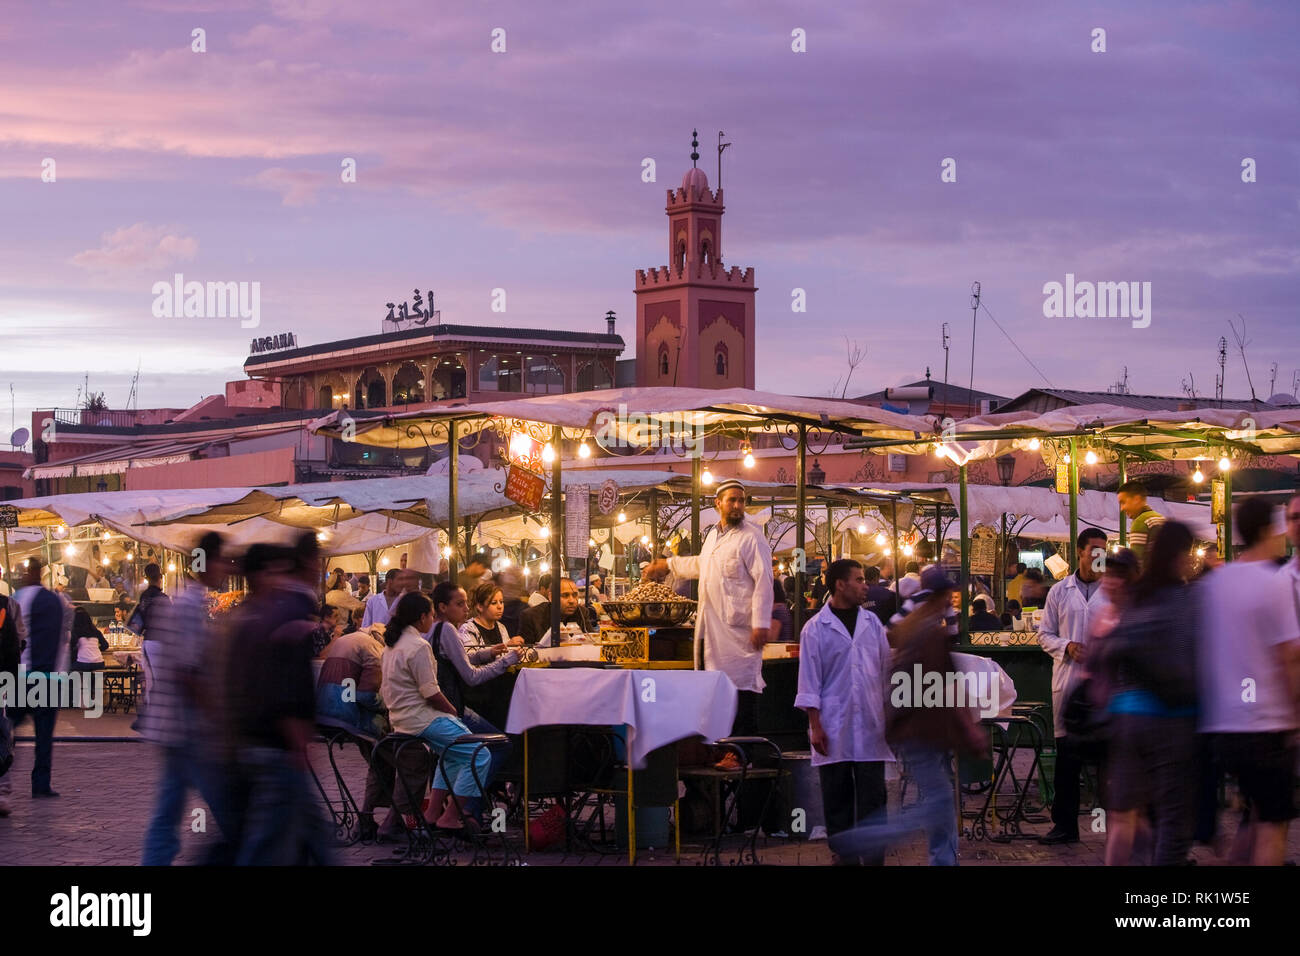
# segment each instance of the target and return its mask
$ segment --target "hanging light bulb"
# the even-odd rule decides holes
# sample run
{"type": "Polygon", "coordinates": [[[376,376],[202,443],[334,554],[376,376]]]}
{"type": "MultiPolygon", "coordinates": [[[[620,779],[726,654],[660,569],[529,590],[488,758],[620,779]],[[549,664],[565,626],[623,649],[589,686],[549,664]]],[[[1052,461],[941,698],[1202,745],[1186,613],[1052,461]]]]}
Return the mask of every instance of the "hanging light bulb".
{"type": "Polygon", "coordinates": [[[1225,455],[1219,459],[1218,466],[1220,471],[1226,472],[1230,470],[1231,466],[1231,460],[1225,455]]]}
{"type": "Polygon", "coordinates": [[[328,540],[329,535],[327,531],[322,530],[316,533],[316,540],[323,543],[328,540]]]}
{"type": "Polygon", "coordinates": [[[584,439],[579,446],[578,453],[579,457],[585,459],[591,457],[591,449],[586,440],[584,439]]]}
{"type": "Polygon", "coordinates": [[[549,526],[543,526],[540,531],[540,537],[547,540],[550,536],[550,530],[549,526]]]}
{"type": "Polygon", "coordinates": [[[882,532],[878,532],[875,537],[875,543],[878,545],[884,545],[886,542],[886,537],[882,532]]]}
{"type": "Polygon", "coordinates": [[[903,546],[902,550],[902,554],[907,557],[911,557],[914,553],[914,549],[912,545],[908,544],[903,546]]]}
{"type": "Polygon", "coordinates": [[[887,547],[883,552],[884,556],[890,556],[892,553],[892,549],[887,547]]]}
{"type": "Polygon", "coordinates": [[[522,568],[523,577],[527,578],[530,574],[530,569],[525,564],[522,568]]]}
{"type": "Polygon", "coordinates": [[[1199,558],[1204,558],[1207,550],[1203,547],[1198,547],[1196,550],[1196,556],[1199,558]]]}
{"type": "Polygon", "coordinates": [[[1068,464],[1071,462],[1071,457],[1069,453],[1065,452],[1062,458],[1063,463],[1068,464]]]}
{"type": "Polygon", "coordinates": [[[942,443],[935,443],[934,452],[935,457],[939,458],[943,458],[947,457],[947,451],[942,443]]]}
{"type": "Polygon", "coordinates": [[[867,533],[868,529],[864,521],[859,521],[857,528],[857,533],[860,535],[864,535],[867,533]]]}
{"type": "Polygon", "coordinates": [[[444,546],[441,550],[442,557],[445,559],[450,558],[452,551],[451,546],[444,546]]]}
{"type": "Polygon", "coordinates": [[[594,539],[595,538],[589,538],[589,547],[596,547],[596,543],[594,539]]]}
{"type": "Polygon", "coordinates": [[[539,565],[539,573],[545,574],[549,572],[550,568],[549,563],[543,560],[539,565]]]}
{"type": "Polygon", "coordinates": [[[753,468],[755,464],[755,460],[752,452],[747,452],[744,457],[743,462],[744,467],[749,468],[753,468]]]}
{"type": "Polygon", "coordinates": [[[778,571],[784,573],[785,569],[785,565],[783,561],[778,564],[778,571]]]}
{"type": "Polygon", "coordinates": [[[711,486],[714,482],[714,478],[707,465],[702,472],[701,477],[701,483],[706,486],[711,486]]]}
{"type": "Polygon", "coordinates": [[[176,571],[176,565],[174,561],[168,563],[167,568],[167,572],[171,573],[176,571]]]}
{"type": "Polygon", "coordinates": [[[1204,481],[1204,474],[1199,466],[1199,464],[1191,477],[1193,482],[1199,484],[1204,481]]]}
{"type": "Polygon", "coordinates": [[[1090,448],[1085,455],[1085,462],[1089,465],[1095,465],[1098,461],[1098,455],[1090,448]]]}
{"type": "Polygon", "coordinates": [[[110,531],[104,530],[101,536],[103,541],[108,541],[111,537],[110,531]]]}
{"type": "Polygon", "coordinates": [[[101,559],[102,566],[107,567],[111,564],[110,559],[105,557],[101,559]]]}
{"type": "Polygon", "coordinates": [[[124,559],[128,562],[133,562],[135,558],[133,551],[127,551],[124,559]]]}
{"type": "Polygon", "coordinates": [[[741,443],[740,448],[743,458],[743,467],[750,468],[754,467],[754,458],[752,452],[752,445],[747,439],[741,443]]]}
{"type": "Polygon", "coordinates": [[[387,556],[381,557],[380,564],[381,566],[386,567],[390,565],[390,560],[387,556]]]}
{"type": "Polygon", "coordinates": [[[1027,444],[1030,451],[1038,451],[1041,447],[1041,440],[1037,437],[1032,437],[1027,444]]]}
{"type": "Polygon", "coordinates": [[[542,453],[542,461],[547,464],[553,463],[555,459],[555,450],[551,444],[547,443],[543,448],[542,453]]]}
{"type": "Polygon", "coordinates": [[[618,523],[624,523],[628,520],[624,511],[620,511],[617,516],[618,523]]]}
{"type": "Polygon", "coordinates": [[[511,567],[511,559],[507,556],[503,556],[500,561],[500,567],[504,569],[511,567]]]}
{"type": "Polygon", "coordinates": [[[640,543],[644,546],[649,546],[650,540],[648,535],[642,535],[640,539],[640,543]]]}

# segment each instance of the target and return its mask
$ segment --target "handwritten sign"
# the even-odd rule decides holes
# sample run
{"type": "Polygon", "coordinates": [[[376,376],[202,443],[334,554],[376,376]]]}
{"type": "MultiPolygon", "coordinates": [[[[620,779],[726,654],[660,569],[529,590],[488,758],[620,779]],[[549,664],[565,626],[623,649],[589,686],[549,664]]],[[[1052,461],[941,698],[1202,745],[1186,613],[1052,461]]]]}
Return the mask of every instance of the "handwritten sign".
{"type": "Polygon", "coordinates": [[[1070,478],[1069,465],[1064,462],[1058,462],[1056,466],[1055,483],[1055,491],[1061,494],[1069,494],[1070,490],[1070,478]]]}
{"type": "Polygon", "coordinates": [[[571,557],[580,557],[588,554],[590,534],[590,488],[586,485],[574,485],[566,489],[565,496],[566,515],[565,520],[565,553],[571,557]]]}
{"type": "Polygon", "coordinates": [[[18,528],[19,513],[16,507],[10,506],[0,506],[0,528],[18,528]]]}
{"type": "Polygon", "coordinates": [[[523,468],[512,464],[509,468],[504,493],[507,498],[534,512],[540,510],[545,484],[543,478],[523,468]]]}

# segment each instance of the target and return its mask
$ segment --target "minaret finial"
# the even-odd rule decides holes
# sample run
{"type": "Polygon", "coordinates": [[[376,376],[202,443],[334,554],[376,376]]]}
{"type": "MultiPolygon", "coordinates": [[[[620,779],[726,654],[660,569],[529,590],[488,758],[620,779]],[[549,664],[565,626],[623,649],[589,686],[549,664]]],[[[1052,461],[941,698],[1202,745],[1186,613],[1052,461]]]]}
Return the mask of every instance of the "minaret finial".
{"type": "Polygon", "coordinates": [[[693,164],[693,168],[695,167],[699,158],[698,147],[698,130],[693,129],[692,150],[691,157],[693,164]]]}

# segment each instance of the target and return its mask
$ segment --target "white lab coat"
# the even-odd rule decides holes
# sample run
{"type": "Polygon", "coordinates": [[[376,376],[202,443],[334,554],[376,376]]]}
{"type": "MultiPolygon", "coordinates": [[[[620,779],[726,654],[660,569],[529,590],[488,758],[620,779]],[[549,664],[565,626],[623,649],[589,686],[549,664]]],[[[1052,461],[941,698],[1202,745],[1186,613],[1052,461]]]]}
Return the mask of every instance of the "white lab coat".
{"type": "Polygon", "coordinates": [[[1053,658],[1052,685],[1052,700],[1055,737],[1065,737],[1064,706],[1069,694],[1083,680],[1083,666],[1067,657],[1065,648],[1072,642],[1087,645],[1092,616],[1108,603],[1099,583],[1091,599],[1086,599],[1076,574],[1071,574],[1050,589],[1046,600],[1038,633],[1040,645],[1053,658]]]}
{"type": "Polygon", "coordinates": [[[699,555],[669,558],[670,571],[677,577],[700,580],[695,641],[704,644],[704,669],[724,671],[739,691],[761,692],[765,685],[762,676],[762,652],[750,644],[754,628],[770,629],[774,590],[771,574],[771,551],[761,528],[747,517],[737,526],[715,526],[708,534],[699,555]]]}
{"type": "Polygon", "coordinates": [[[804,709],[816,708],[827,737],[827,756],[812,750],[811,762],[814,767],[837,762],[893,761],[885,736],[885,711],[891,668],[891,650],[883,627],[875,613],[860,608],[852,638],[827,603],[805,624],[800,639],[798,690],[794,706],[804,709]]]}

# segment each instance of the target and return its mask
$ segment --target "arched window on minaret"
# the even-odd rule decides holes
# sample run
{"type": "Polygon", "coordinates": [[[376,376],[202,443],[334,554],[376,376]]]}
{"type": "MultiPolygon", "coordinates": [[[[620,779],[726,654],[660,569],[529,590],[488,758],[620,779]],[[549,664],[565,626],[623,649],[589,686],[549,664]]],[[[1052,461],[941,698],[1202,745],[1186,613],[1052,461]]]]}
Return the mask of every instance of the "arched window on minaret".
{"type": "Polygon", "coordinates": [[[659,375],[666,378],[669,374],[669,352],[666,344],[661,344],[659,349],[658,360],[659,375]]]}
{"type": "Polygon", "coordinates": [[[703,264],[708,265],[712,264],[712,253],[710,240],[706,238],[702,241],[701,250],[701,260],[703,264]]]}
{"type": "Polygon", "coordinates": [[[676,261],[676,271],[680,273],[684,271],[686,259],[686,249],[687,251],[686,241],[683,239],[678,242],[676,261]]]}
{"type": "Polygon", "coordinates": [[[720,344],[715,352],[715,371],[718,376],[723,377],[727,376],[727,352],[724,344],[720,344]]]}

